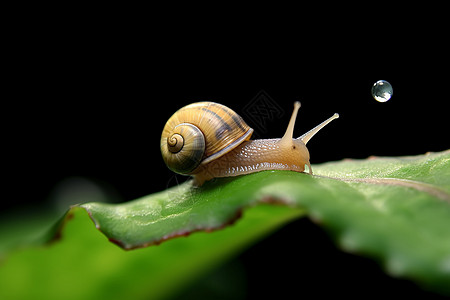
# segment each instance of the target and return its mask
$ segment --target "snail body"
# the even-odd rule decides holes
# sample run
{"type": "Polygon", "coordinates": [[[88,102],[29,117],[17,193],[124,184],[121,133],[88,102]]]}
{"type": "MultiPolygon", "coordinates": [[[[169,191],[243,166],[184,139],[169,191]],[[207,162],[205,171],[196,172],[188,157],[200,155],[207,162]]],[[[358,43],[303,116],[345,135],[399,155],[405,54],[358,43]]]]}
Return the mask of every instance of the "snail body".
{"type": "Polygon", "coordinates": [[[309,174],[312,174],[312,169],[309,161],[310,157],[306,144],[317,131],[339,116],[336,114],[298,138],[293,138],[293,131],[297,114],[301,103],[295,102],[292,116],[285,134],[281,139],[267,139],[249,140],[253,131],[240,116],[230,109],[220,104],[212,102],[199,102],[184,107],[175,113],[166,124],[161,137],[161,149],[164,161],[171,170],[177,173],[194,176],[194,184],[201,185],[206,181],[218,177],[225,177],[242,175],[267,170],[287,170],[299,172],[304,172],[306,164],[309,169],[309,174]]]}

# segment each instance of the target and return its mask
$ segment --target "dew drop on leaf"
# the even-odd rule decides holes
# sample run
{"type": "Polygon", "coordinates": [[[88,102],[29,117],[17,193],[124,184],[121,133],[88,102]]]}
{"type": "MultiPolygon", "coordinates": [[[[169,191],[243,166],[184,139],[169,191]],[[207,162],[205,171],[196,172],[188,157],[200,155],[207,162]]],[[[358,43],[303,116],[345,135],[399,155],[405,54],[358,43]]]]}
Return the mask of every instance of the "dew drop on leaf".
{"type": "Polygon", "coordinates": [[[393,94],[393,90],[392,85],[388,82],[384,80],[380,80],[373,84],[371,91],[372,95],[373,98],[379,102],[386,102],[391,99],[391,98],[393,94]]]}

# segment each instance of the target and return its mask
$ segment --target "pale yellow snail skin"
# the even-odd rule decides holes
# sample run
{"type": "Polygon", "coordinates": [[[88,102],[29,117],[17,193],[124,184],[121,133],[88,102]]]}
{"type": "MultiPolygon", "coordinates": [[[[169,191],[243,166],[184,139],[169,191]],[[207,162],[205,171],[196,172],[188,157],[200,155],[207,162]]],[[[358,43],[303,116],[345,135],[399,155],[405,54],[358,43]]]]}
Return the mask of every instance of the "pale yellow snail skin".
{"type": "Polygon", "coordinates": [[[267,170],[287,170],[299,172],[304,172],[306,164],[311,175],[312,169],[309,161],[310,157],[306,144],[316,133],[334,119],[339,118],[337,113],[308,132],[297,138],[293,138],[293,132],[296,118],[300,105],[299,101],[294,103],[294,110],[284,136],[277,139],[267,139],[249,140],[250,136],[253,131],[235,112],[225,106],[211,102],[201,102],[182,108],[169,119],[168,123],[174,123],[166,126],[161,137],[161,150],[165,161],[169,168],[178,173],[193,176],[195,185],[200,186],[206,181],[219,177],[226,177],[242,175],[267,170]],[[169,130],[176,122],[180,122],[184,125],[192,125],[187,120],[193,118],[193,107],[197,113],[206,112],[212,116],[205,121],[205,115],[200,117],[193,121],[196,125],[193,135],[201,142],[195,142],[195,150],[190,152],[201,152],[198,148],[202,147],[206,149],[201,156],[201,160],[195,163],[193,158],[182,157],[191,165],[187,171],[173,165],[184,165],[180,160],[176,159],[174,163],[170,161],[174,154],[181,154],[180,148],[172,149],[167,144],[189,146],[188,138],[177,142],[169,137],[174,135],[169,130]],[[227,140],[226,131],[230,132],[236,142],[227,140]],[[179,117],[183,121],[177,120],[177,113],[184,114],[189,111],[191,115],[179,117]],[[218,128],[221,134],[214,133],[211,127],[219,124],[218,128]],[[203,138],[197,138],[199,131],[206,132],[203,138]],[[210,146],[207,141],[208,135],[213,141],[210,146]],[[214,153],[206,151],[213,148],[214,153]],[[217,146],[224,141],[225,145],[217,146]]]}

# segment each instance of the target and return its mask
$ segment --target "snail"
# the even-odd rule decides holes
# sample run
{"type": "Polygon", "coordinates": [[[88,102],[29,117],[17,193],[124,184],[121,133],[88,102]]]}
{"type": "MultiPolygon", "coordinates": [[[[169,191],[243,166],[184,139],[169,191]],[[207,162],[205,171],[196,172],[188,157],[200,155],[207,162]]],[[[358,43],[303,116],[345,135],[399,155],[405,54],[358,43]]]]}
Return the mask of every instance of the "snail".
{"type": "Polygon", "coordinates": [[[267,170],[287,170],[299,172],[304,172],[306,164],[312,176],[312,169],[309,161],[310,157],[306,144],[316,133],[339,115],[335,114],[311,130],[297,138],[293,138],[293,132],[296,118],[301,102],[295,102],[293,113],[283,138],[250,140],[253,131],[238,114],[226,106],[213,102],[198,102],[186,106],[178,110],[167,122],[163,130],[160,143],[163,158],[168,168],[177,173],[194,176],[194,185],[201,186],[204,182],[217,177],[224,177],[235,176],[267,170]]]}

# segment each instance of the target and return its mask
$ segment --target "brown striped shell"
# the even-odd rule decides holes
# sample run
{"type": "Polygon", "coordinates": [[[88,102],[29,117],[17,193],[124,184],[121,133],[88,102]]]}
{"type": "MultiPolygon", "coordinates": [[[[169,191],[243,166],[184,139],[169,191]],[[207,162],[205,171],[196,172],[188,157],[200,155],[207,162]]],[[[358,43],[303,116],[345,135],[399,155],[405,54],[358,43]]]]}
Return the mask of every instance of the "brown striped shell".
{"type": "Polygon", "coordinates": [[[204,165],[225,154],[235,148],[244,141],[249,140],[253,131],[238,114],[226,106],[212,102],[198,102],[186,106],[178,110],[167,122],[163,130],[160,143],[162,155],[166,164],[172,171],[185,175],[195,173],[195,171],[200,165],[204,165]]]}

